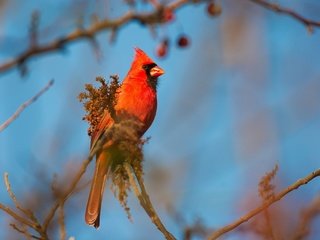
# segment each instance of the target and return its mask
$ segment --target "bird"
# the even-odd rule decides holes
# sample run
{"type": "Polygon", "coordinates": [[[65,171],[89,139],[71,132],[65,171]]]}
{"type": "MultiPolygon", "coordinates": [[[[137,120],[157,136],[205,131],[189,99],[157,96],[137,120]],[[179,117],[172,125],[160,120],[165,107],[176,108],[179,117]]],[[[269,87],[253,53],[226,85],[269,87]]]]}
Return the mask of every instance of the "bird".
{"type": "MultiPolygon", "coordinates": [[[[137,133],[138,137],[141,137],[148,129],[151,125],[155,117],[157,108],[157,95],[158,77],[164,74],[164,70],[157,65],[144,51],[138,48],[135,48],[135,55],[130,68],[127,74],[119,88],[116,94],[116,99],[114,107],[115,114],[120,116],[123,112],[127,113],[122,117],[130,116],[140,121],[141,125],[137,133]]],[[[112,165],[112,161],[116,161],[111,152],[115,145],[111,139],[103,143],[103,150],[96,154],[96,161],[95,168],[88,199],[85,214],[85,220],[87,224],[98,228],[100,224],[100,215],[105,183],[108,177],[108,173],[112,165]]],[[[106,130],[111,128],[115,123],[115,119],[113,119],[108,111],[104,111],[103,115],[95,130],[91,136],[91,151],[106,130]]]]}

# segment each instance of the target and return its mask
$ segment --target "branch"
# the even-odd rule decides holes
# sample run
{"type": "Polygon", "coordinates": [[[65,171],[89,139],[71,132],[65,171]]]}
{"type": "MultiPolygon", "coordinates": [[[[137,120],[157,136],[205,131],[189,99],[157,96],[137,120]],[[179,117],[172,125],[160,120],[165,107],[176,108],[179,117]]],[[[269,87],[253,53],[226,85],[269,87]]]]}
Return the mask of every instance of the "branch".
{"type": "Polygon", "coordinates": [[[8,174],[7,171],[4,175],[4,178],[7,191],[8,192],[10,197],[13,201],[17,209],[24,213],[27,216],[33,221],[36,222],[38,222],[32,211],[30,209],[26,209],[22,207],[20,203],[18,201],[14,193],[12,192],[10,183],[8,178],[8,174]]]}
{"type": "Polygon", "coordinates": [[[35,229],[36,230],[37,228],[33,223],[21,216],[14,211],[10,208],[0,203],[0,209],[2,210],[19,222],[26,225],[31,228],[35,229]]]}
{"type": "Polygon", "coordinates": [[[308,183],[315,178],[320,176],[320,169],[318,169],[307,176],[301,179],[300,179],[285,189],[276,195],[271,199],[267,201],[255,209],[251,211],[234,222],[213,232],[209,237],[208,239],[211,240],[216,239],[224,234],[233,230],[245,222],[246,222],[269,207],[271,205],[280,200],[285,196],[294,190],[298,189],[299,187],[308,183]]]}
{"type": "Polygon", "coordinates": [[[142,207],[144,208],[151,220],[161,232],[162,232],[166,239],[171,240],[175,240],[175,238],[171,233],[167,231],[161,220],[157,214],[154,208],[146,191],[143,182],[140,178],[137,177],[134,171],[130,165],[126,162],[125,161],[124,166],[128,174],[130,183],[135,193],[135,194],[138,198],[142,207]],[[138,187],[135,180],[135,175],[138,182],[139,186],[139,187],[138,187]],[[141,191],[138,190],[140,186],[141,191]]]}
{"type": "MultiPolygon", "coordinates": [[[[10,208],[0,203],[0,210],[2,210],[12,217],[20,223],[33,229],[39,233],[41,237],[31,235],[32,238],[40,239],[44,240],[48,240],[49,238],[47,234],[48,228],[54,216],[58,209],[60,209],[59,223],[60,225],[60,238],[63,239],[65,238],[66,234],[64,223],[64,211],[63,213],[64,204],[69,198],[73,193],[77,192],[89,183],[85,183],[84,185],[77,188],[77,186],[82,176],[86,172],[87,167],[98,151],[101,151],[105,142],[111,138],[111,130],[107,129],[100,138],[95,145],[91,151],[88,157],[84,160],[80,169],[67,190],[62,195],[62,197],[57,200],[52,207],[44,220],[43,224],[40,224],[32,212],[28,209],[24,209],[17,200],[14,194],[11,189],[7,174],[5,174],[5,183],[10,197],[13,201],[17,209],[24,213],[28,218],[21,216],[14,211],[10,208]]],[[[29,234],[28,233],[20,229],[15,225],[11,225],[14,229],[25,235],[29,234]]]]}
{"type": "MultiPolygon", "coordinates": [[[[8,173],[4,173],[4,179],[7,191],[10,197],[14,203],[17,209],[23,213],[28,217],[25,217],[21,216],[14,211],[10,208],[0,203],[0,209],[4,211],[9,215],[11,216],[17,221],[25,226],[29,227],[33,229],[38,232],[41,237],[41,239],[48,239],[48,237],[46,233],[41,226],[31,210],[23,208],[16,198],[16,197],[12,190],[11,191],[11,186],[8,177],[8,173]]],[[[19,232],[29,237],[38,238],[38,237],[29,234],[27,230],[23,230],[19,228],[14,224],[11,224],[12,227],[19,232]]]]}
{"type": "Polygon", "coordinates": [[[62,203],[59,209],[59,220],[58,220],[60,227],[60,240],[65,240],[66,238],[66,233],[65,220],[64,207],[64,203],[62,203]]]}
{"type": "MultiPolygon", "coordinates": [[[[98,139],[95,145],[92,150],[91,149],[89,156],[82,163],[82,165],[78,172],[71,183],[71,184],[65,193],[62,194],[61,198],[58,199],[54,204],[47,215],[47,216],[44,221],[43,226],[43,227],[46,232],[53,218],[59,207],[63,207],[64,203],[68,200],[71,195],[79,190],[79,189],[76,188],[81,178],[85,172],[88,166],[97,153],[103,149],[103,146],[105,142],[109,139],[110,139],[112,130],[108,129],[103,133],[103,134],[100,139],[98,139]]],[[[86,182],[85,187],[87,184],[86,182]]],[[[82,189],[82,187],[79,188],[82,189]]]]}
{"type": "Polygon", "coordinates": [[[32,238],[40,240],[44,240],[39,237],[31,234],[26,230],[28,229],[21,229],[16,225],[12,223],[10,225],[13,229],[22,234],[26,237],[27,240],[31,240],[32,238]]]}
{"type": "Polygon", "coordinates": [[[65,36],[46,44],[40,46],[38,45],[34,46],[34,45],[16,57],[1,64],[0,67],[0,72],[4,72],[9,70],[16,66],[23,66],[27,60],[35,56],[63,49],[65,48],[67,44],[71,43],[78,40],[85,39],[93,40],[96,34],[105,30],[115,31],[120,28],[134,21],[139,23],[143,25],[148,25],[161,24],[165,23],[163,16],[163,11],[174,11],[180,8],[185,5],[190,4],[195,4],[191,1],[187,0],[178,0],[166,5],[161,5],[152,11],[145,13],[137,13],[132,11],[128,11],[127,13],[120,17],[115,19],[106,19],[96,22],[92,23],[87,29],[77,29],[65,36]]]}
{"type": "Polygon", "coordinates": [[[20,115],[22,111],[34,102],[45,92],[53,85],[54,81],[55,80],[50,80],[46,86],[39,92],[34,96],[32,98],[25,102],[21,105],[19,107],[13,115],[2,124],[0,126],[0,132],[4,130],[6,128],[20,115]]]}
{"type": "Polygon", "coordinates": [[[76,189],[76,187],[82,176],[85,172],[89,164],[95,155],[96,154],[90,154],[88,158],[85,160],[84,160],[80,169],[67,190],[62,196],[62,197],[57,200],[52,207],[46,217],[43,224],[44,229],[47,230],[50,223],[59,207],[63,207],[64,204],[73,193],[76,189]]]}
{"type": "Polygon", "coordinates": [[[291,9],[282,7],[280,5],[263,0],[248,0],[255,3],[275,12],[289,16],[300,22],[306,26],[309,32],[310,30],[311,34],[313,31],[313,27],[320,27],[320,21],[315,21],[311,19],[306,18],[291,9]]]}

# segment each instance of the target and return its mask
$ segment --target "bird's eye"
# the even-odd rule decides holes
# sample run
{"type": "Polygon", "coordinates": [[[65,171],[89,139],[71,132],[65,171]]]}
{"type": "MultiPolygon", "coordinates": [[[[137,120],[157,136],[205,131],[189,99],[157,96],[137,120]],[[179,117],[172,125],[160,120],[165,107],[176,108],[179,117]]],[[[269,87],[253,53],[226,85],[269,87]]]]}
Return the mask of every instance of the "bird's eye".
{"type": "Polygon", "coordinates": [[[146,64],[142,66],[143,69],[148,72],[154,67],[158,65],[154,63],[149,63],[151,64],[146,64]]]}

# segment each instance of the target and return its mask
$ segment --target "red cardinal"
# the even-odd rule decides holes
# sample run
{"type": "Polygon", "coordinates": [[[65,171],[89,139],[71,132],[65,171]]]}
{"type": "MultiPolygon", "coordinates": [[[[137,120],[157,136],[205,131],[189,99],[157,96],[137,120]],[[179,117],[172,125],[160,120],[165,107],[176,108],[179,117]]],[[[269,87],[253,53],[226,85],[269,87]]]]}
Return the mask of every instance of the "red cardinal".
{"type": "MultiPolygon", "coordinates": [[[[136,118],[142,123],[142,128],[138,130],[140,138],[153,122],[156,113],[157,103],[157,97],[156,90],[158,77],[165,73],[151,58],[150,58],[140,49],[136,48],[135,51],[136,54],[130,69],[119,90],[116,97],[117,97],[116,105],[114,107],[116,115],[124,112],[129,116],[136,118]]],[[[111,155],[109,149],[111,149],[113,144],[110,141],[104,144],[108,148],[97,155],[96,165],[86,209],[85,218],[86,223],[95,227],[99,227],[101,205],[105,183],[110,166],[112,163],[111,155]]],[[[105,111],[104,115],[101,120],[91,138],[91,148],[92,150],[98,139],[102,136],[106,129],[110,128],[115,123],[108,111],[105,111]]]]}

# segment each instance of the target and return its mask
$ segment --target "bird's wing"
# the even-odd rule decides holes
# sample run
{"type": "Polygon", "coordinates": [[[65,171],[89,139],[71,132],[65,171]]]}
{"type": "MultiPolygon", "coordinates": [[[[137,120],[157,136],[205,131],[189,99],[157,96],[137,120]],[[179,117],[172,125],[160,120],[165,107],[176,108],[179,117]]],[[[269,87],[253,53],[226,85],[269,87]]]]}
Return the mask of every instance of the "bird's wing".
{"type": "Polygon", "coordinates": [[[110,127],[114,122],[110,115],[108,111],[105,111],[103,116],[95,130],[92,135],[91,139],[91,143],[90,148],[93,149],[93,148],[100,137],[102,136],[106,129],[110,127]]]}

